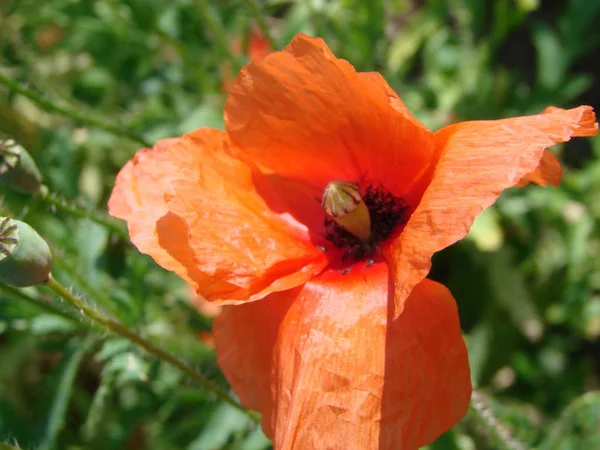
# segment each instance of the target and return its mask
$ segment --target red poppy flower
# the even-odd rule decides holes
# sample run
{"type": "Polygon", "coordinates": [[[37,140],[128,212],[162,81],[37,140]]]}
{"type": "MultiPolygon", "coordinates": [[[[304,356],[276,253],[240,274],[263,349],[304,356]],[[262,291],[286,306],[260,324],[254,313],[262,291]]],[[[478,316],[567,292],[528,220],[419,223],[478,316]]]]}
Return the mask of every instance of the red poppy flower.
{"type": "Polygon", "coordinates": [[[433,254],[465,236],[476,216],[507,188],[529,182],[556,184],[560,177],[560,164],[544,149],[574,136],[594,136],[598,129],[591,107],[583,106],[569,110],[549,108],[539,115],[491,121],[462,122],[432,133],[412,115],[378,73],[357,73],[347,61],[336,59],[322,40],[298,35],[286,49],[253,62],[242,70],[225,106],[226,132],[203,128],[179,138],[161,141],[152,149],[140,151],[120,172],[109,205],[112,215],[127,220],[131,237],[139,249],[192,284],[203,298],[228,305],[214,323],[218,362],[243,406],[262,412],[262,427],[277,449],[413,449],[431,442],[461,419],[467,408],[471,392],[469,369],[454,299],[445,287],[426,278],[433,254]]]}

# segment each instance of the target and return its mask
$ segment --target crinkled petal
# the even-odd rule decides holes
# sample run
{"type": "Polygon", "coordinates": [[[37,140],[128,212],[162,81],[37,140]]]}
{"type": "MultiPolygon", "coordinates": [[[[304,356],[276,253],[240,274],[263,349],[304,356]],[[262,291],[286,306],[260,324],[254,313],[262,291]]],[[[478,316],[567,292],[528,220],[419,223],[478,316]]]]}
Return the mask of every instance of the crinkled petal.
{"type": "MultiPolygon", "coordinates": [[[[544,157],[544,150],[557,142],[564,142],[575,136],[590,136],[597,133],[598,129],[591,106],[583,106],[568,110],[551,107],[538,115],[491,121],[464,122],[446,127],[437,132],[435,136],[441,155],[430,184],[402,233],[386,252],[390,261],[395,291],[394,301],[397,315],[402,311],[404,301],[413,289],[427,274],[431,266],[431,256],[436,252],[463,238],[467,233],[477,215],[496,200],[503,190],[516,185],[521,180],[536,171],[544,157]]],[[[546,177],[548,173],[540,170],[538,175],[546,177]]]]}
{"type": "Polygon", "coordinates": [[[455,300],[446,288],[427,279],[416,286],[399,318],[393,321],[389,318],[393,312],[388,297],[388,272],[385,264],[379,263],[369,267],[355,268],[346,275],[331,271],[295,290],[275,294],[259,302],[227,308],[224,314],[216,319],[214,329],[219,364],[244,405],[263,412],[263,428],[279,450],[294,449],[395,449],[412,450],[431,442],[458,422],[468,407],[471,389],[466,349],[461,335],[455,300]]]}
{"type": "Polygon", "coordinates": [[[288,310],[298,295],[301,287],[288,291],[273,293],[259,301],[232,306],[224,306],[220,315],[215,318],[213,324],[213,334],[218,360],[218,364],[241,403],[245,408],[261,412],[263,429],[266,435],[272,438],[274,434],[271,417],[274,407],[273,393],[274,367],[274,354],[280,326],[288,310]]]}
{"type": "Polygon", "coordinates": [[[562,177],[562,168],[556,156],[548,151],[545,151],[541,160],[537,168],[532,172],[526,175],[517,183],[517,187],[523,187],[530,183],[535,183],[544,187],[549,184],[556,187],[559,185],[562,177]]]}
{"type": "Polygon", "coordinates": [[[284,51],[276,52],[250,64],[242,70],[225,106],[225,122],[232,139],[241,149],[243,157],[267,171],[323,189],[328,182],[337,179],[359,182],[365,180],[379,182],[396,195],[408,197],[419,180],[427,174],[435,160],[433,134],[409,113],[397,96],[380,76],[369,73],[357,73],[347,61],[335,58],[323,40],[299,34],[284,51]]]}
{"type": "Polygon", "coordinates": [[[270,210],[255,189],[251,170],[243,163],[230,156],[228,151],[230,144],[226,132],[202,128],[181,138],[161,141],[153,149],[141,151],[120,172],[108,206],[112,215],[127,220],[132,241],[143,252],[151,255],[162,266],[177,273],[192,284],[199,294],[210,300],[221,299],[241,301],[260,298],[274,291],[288,289],[303,283],[322,270],[326,263],[325,256],[310,242],[306,228],[291,217],[276,213],[270,210]]]}
{"type": "Polygon", "coordinates": [[[156,143],[153,149],[145,149],[138,152],[121,170],[117,177],[114,189],[108,203],[111,215],[126,220],[131,239],[141,252],[151,255],[157,263],[166,269],[174,272],[197,288],[198,284],[217,290],[230,290],[235,288],[231,284],[211,279],[194,268],[195,263],[186,238],[187,228],[180,219],[170,214],[165,199],[165,193],[172,192],[169,181],[177,170],[169,161],[169,148],[177,144],[180,139],[165,139],[156,143]]]}

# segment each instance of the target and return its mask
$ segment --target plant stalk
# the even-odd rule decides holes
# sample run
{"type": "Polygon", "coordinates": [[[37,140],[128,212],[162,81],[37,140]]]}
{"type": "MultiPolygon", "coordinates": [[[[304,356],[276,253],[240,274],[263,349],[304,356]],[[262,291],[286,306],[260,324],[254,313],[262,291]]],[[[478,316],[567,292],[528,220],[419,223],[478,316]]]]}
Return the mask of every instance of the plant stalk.
{"type": "Polygon", "coordinates": [[[215,394],[222,400],[249,416],[254,422],[258,422],[257,416],[252,412],[245,409],[231,397],[229,393],[212,381],[192,368],[191,366],[140,336],[121,324],[109,318],[87,306],[88,305],[72,293],[51,275],[46,283],[49,288],[83,314],[93,321],[108,328],[113,332],[135,343],[157,358],[167,362],[180,370],[197,383],[215,394]]]}

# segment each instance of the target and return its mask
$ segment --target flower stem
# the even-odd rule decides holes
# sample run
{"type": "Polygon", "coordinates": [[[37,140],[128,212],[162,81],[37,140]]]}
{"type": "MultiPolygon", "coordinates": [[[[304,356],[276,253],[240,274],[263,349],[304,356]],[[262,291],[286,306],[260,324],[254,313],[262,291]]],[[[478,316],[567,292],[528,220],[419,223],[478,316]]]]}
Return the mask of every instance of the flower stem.
{"type": "Polygon", "coordinates": [[[278,45],[270,31],[260,7],[255,0],[244,0],[245,5],[257,22],[265,38],[268,42],[270,46],[273,50],[280,49],[278,45]]]}
{"type": "Polygon", "coordinates": [[[147,141],[142,137],[128,129],[119,125],[105,122],[101,120],[91,117],[87,114],[76,111],[72,109],[57,105],[52,101],[41,94],[31,89],[25,87],[5,76],[0,73],[0,83],[33,101],[46,110],[52,112],[71,118],[79,122],[92,127],[99,128],[119,136],[128,138],[146,147],[152,147],[151,143],[147,141]]]}
{"type": "Polygon", "coordinates": [[[119,306],[116,301],[104,295],[96,288],[91,285],[68,260],[61,248],[53,245],[50,246],[53,255],[54,267],[65,273],[78,287],[82,291],[88,296],[95,306],[99,307],[110,314],[116,315],[118,312],[119,306]]]}
{"type": "Polygon", "coordinates": [[[487,438],[494,443],[494,448],[501,450],[526,450],[525,445],[516,439],[511,431],[506,424],[502,423],[495,415],[487,401],[484,395],[474,389],[472,395],[469,410],[469,414],[475,423],[484,433],[487,438]]]}
{"type": "Polygon", "coordinates": [[[176,367],[197,383],[215,394],[222,400],[248,415],[253,421],[257,422],[258,418],[254,413],[245,409],[240,405],[222,388],[192,368],[191,366],[133,332],[121,324],[88,307],[85,303],[72,293],[51,275],[45,283],[49,288],[83,314],[93,321],[108,328],[113,332],[135,343],[143,348],[149,353],[158,358],[176,367]]]}
{"type": "Polygon", "coordinates": [[[0,284],[0,290],[5,292],[16,299],[24,301],[29,303],[40,309],[41,309],[51,314],[58,315],[74,322],[78,322],[78,319],[73,315],[56,307],[52,304],[26,294],[26,292],[20,289],[1,283],[0,284]]]}
{"type": "Polygon", "coordinates": [[[95,211],[81,207],[72,202],[67,202],[66,200],[59,198],[55,193],[50,193],[46,187],[45,189],[41,189],[37,196],[39,200],[56,208],[57,209],[81,218],[85,218],[105,227],[112,232],[128,240],[129,237],[126,231],[117,223],[95,211]]]}

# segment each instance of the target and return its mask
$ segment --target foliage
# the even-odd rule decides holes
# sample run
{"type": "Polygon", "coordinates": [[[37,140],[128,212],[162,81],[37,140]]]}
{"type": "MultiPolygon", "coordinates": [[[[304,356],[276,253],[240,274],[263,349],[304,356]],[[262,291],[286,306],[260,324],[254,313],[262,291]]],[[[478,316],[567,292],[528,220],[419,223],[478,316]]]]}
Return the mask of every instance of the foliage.
{"type": "MultiPolygon", "coordinates": [[[[35,93],[31,99],[4,83],[0,87],[0,132],[21,142],[37,162],[50,194],[31,197],[1,187],[4,214],[26,221],[48,240],[55,255],[55,276],[83,297],[89,304],[193,365],[218,385],[227,388],[205,336],[212,322],[191,306],[191,294],[184,284],[131,246],[122,225],[106,217],[106,202],[117,171],[143,144],[205,126],[223,128],[224,80],[246,61],[231,46],[235,38],[247,43],[251,30],[265,24],[279,46],[299,32],[323,36],[337,55],[351,61],[359,70],[380,71],[413,112],[433,129],[457,120],[496,118],[540,112],[547,105],[569,107],[587,103],[600,108],[600,36],[594,28],[600,20],[600,2],[519,0],[384,1],[314,0],[225,1],[217,0],[100,0],[78,1],[0,0],[0,75],[35,93]]],[[[506,428],[509,440],[543,450],[600,448],[600,398],[597,392],[600,382],[600,137],[555,148],[566,167],[563,183],[556,189],[529,188],[509,191],[478,219],[468,239],[437,255],[432,276],[450,287],[457,299],[470,354],[474,383],[490,399],[483,412],[506,428]]],[[[180,372],[70,310],[45,288],[12,289],[0,284],[0,441],[26,449],[268,449],[271,445],[248,417],[190,382],[180,372]]],[[[502,448],[474,413],[430,447],[436,450],[502,448]]]]}

